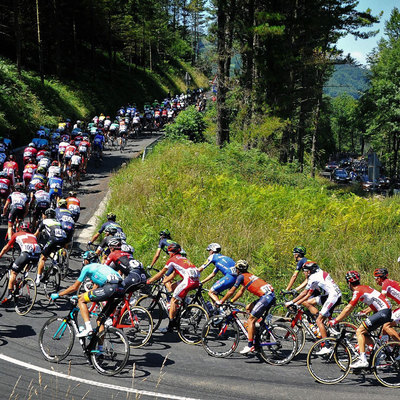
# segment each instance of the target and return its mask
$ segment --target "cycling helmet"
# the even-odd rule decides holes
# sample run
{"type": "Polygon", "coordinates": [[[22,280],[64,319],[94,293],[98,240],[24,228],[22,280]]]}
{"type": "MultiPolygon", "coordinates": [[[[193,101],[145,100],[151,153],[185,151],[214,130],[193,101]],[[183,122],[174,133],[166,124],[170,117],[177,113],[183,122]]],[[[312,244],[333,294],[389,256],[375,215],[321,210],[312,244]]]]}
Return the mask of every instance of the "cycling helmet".
{"type": "Polygon", "coordinates": [[[17,183],[16,183],[14,187],[15,187],[15,191],[20,191],[24,188],[24,184],[20,182],[19,182],[17,183]]]}
{"type": "Polygon", "coordinates": [[[39,190],[43,190],[45,188],[45,184],[42,182],[38,182],[35,186],[35,190],[37,191],[39,190]]]}
{"type": "Polygon", "coordinates": [[[222,252],[221,251],[221,245],[220,245],[217,243],[212,243],[210,244],[209,244],[206,250],[208,251],[212,251],[216,253],[222,252]]]}
{"type": "Polygon", "coordinates": [[[386,279],[388,276],[388,270],[385,268],[378,268],[374,270],[374,275],[375,279],[377,277],[384,279],[386,279]]]}
{"type": "Polygon", "coordinates": [[[12,154],[8,156],[8,160],[11,161],[15,160],[14,159],[14,154],[13,156],[12,154]]]}
{"type": "Polygon", "coordinates": [[[31,142],[32,143],[29,143],[28,147],[32,147],[35,148],[36,147],[35,143],[31,142]]]}
{"type": "Polygon", "coordinates": [[[23,231],[30,232],[30,224],[27,222],[22,222],[19,226],[19,231],[23,231]]]}
{"type": "Polygon", "coordinates": [[[54,218],[56,217],[56,213],[54,209],[52,208],[50,208],[46,210],[44,214],[45,214],[46,217],[50,218],[54,218]]]}
{"type": "Polygon", "coordinates": [[[93,250],[90,250],[86,251],[83,255],[83,260],[87,260],[92,261],[96,259],[97,258],[97,254],[93,250]]]}
{"type": "Polygon", "coordinates": [[[306,248],[302,246],[298,246],[293,249],[293,254],[297,254],[295,253],[302,255],[300,256],[304,256],[306,253],[306,248]]]}
{"type": "Polygon", "coordinates": [[[180,253],[183,257],[187,257],[187,254],[185,250],[183,248],[180,252],[180,253]]]}
{"type": "Polygon", "coordinates": [[[107,219],[110,220],[115,221],[116,219],[116,215],[113,213],[111,212],[107,214],[107,219]]]}
{"type": "Polygon", "coordinates": [[[70,197],[76,197],[76,192],[74,191],[70,191],[69,194],[70,197]]]}
{"type": "Polygon", "coordinates": [[[117,238],[112,238],[108,243],[108,247],[111,248],[121,249],[121,239],[117,238]]]}
{"type": "Polygon", "coordinates": [[[311,275],[319,270],[319,267],[315,262],[311,261],[307,261],[307,262],[303,264],[302,269],[304,271],[309,271],[311,275]]]}
{"type": "Polygon", "coordinates": [[[247,261],[245,260],[238,260],[235,265],[236,268],[239,272],[244,273],[242,272],[247,272],[249,266],[247,261]]]}
{"type": "Polygon", "coordinates": [[[54,166],[59,166],[59,162],[57,161],[53,161],[51,165],[54,166]]]}
{"type": "Polygon", "coordinates": [[[66,121],[67,122],[71,122],[71,119],[67,118],[66,121]]]}
{"type": "Polygon", "coordinates": [[[121,246],[121,250],[125,252],[127,252],[133,254],[135,250],[134,249],[132,246],[125,243],[124,242],[121,246]]]}
{"type": "Polygon", "coordinates": [[[360,281],[360,274],[356,271],[348,271],[345,276],[346,282],[349,283],[359,283],[360,281]]]}
{"type": "Polygon", "coordinates": [[[106,233],[109,233],[111,235],[115,235],[118,231],[118,230],[115,226],[111,225],[110,225],[108,226],[104,229],[105,234],[106,233]]]}
{"type": "Polygon", "coordinates": [[[167,252],[172,254],[176,254],[181,252],[181,246],[177,243],[172,243],[168,245],[167,252]]]}
{"type": "Polygon", "coordinates": [[[66,199],[60,199],[58,202],[58,207],[65,207],[67,206],[67,202],[66,199]]]}
{"type": "Polygon", "coordinates": [[[41,174],[45,174],[46,172],[45,168],[41,167],[38,167],[37,172],[37,173],[41,174]]]}
{"type": "Polygon", "coordinates": [[[159,232],[160,237],[161,236],[163,236],[167,238],[171,238],[171,235],[169,230],[167,229],[165,229],[159,232]]]}

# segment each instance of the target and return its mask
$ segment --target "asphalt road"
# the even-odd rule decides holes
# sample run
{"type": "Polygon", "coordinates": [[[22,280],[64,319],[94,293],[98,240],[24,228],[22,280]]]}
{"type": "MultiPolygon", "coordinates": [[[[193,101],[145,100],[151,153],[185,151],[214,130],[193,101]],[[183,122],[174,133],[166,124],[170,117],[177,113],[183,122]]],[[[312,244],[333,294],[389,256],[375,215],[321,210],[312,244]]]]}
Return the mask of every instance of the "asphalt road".
{"type": "MultiPolygon", "coordinates": [[[[41,289],[37,306],[25,317],[18,316],[11,308],[2,308],[0,320],[0,399],[155,399],[210,399],[223,400],[246,399],[297,399],[302,398],[324,400],[348,398],[355,399],[372,399],[380,397],[398,400],[399,391],[382,387],[372,375],[364,377],[349,375],[344,382],[333,386],[327,386],[315,383],[306,368],[304,352],[288,365],[279,367],[269,366],[255,357],[248,358],[237,353],[226,359],[219,359],[208,356],[201,346],[192,346],[182,343],[175,333],[165,335],[155,333],[150,343],[142,349],[132,350],[128,365],[120,375],[110,378],[101,376],[87,364],[78,342],[69,357],[59,364],[51,364],[44,360],[38,347],[38,334],[43,324],[50,316],[64,313],[57,309],[40,307],[44,298],[41,289]]],[[[130,142],[126,152],[121,155],[118,151],[108,152],[103,165],[98,171],[91,170],[80,191],[82,201],[81,230],[88,232],[88,222],[107,192],[110,173],[156,138],[152,137],[130,142]]],[[[76,271],[80,269],[79,251],[85,249],[83,244],[73,256],[70,264],[76,271]]],[[[77,277],[77,271],[64,284],[69,285],[77,277]]],[[[5,226],[0,228],[0,236],[4,238],[5,226]]],[[[239,345],[239,350],[244,346],[244,342],[239,345]]]]}

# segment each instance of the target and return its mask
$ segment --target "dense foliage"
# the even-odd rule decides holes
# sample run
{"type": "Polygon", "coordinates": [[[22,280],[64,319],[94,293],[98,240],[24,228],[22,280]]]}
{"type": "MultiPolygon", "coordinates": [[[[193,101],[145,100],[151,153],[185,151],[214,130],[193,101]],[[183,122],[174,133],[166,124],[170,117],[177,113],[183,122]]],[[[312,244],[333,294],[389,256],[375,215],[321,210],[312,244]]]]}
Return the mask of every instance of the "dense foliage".
{"type": "Polygon", "coordinates": [[[112,178],[112,197],[108,206],[120,219],[129,241],[136,249],[135,256],[146,264],[150,262],[157,246],[159,230],[169,228],[174,239],[184,246],[190,259],[198,266],[208,257],[205,247],[213,241],[222,244],[223,253],[236,259],[243,258],[248,259],[252,270],[274,284],[278,288],[284,287],[294,269],[293,258],[291,252],[294,246],[302,244],[307,247],[309,257],[317,261],[325,269],[331,272],[337,281],[343,284],[343,275],[349,269],[359,269],[363,276],[363,282],[373,283],[372,271],[375,266],[387,266],[394,278],[399,276],[396,259],[400,253],[398,238],[400,220],[399,199],[366,199],[344,193],[323,181],[292,171],[290,166],[283,166],[258,150],[243,151],[237,144],[231,144],[221,149],[211,144],[191,144],[165,141],[157,147],[144,162],[137,159],[112,178]]]}

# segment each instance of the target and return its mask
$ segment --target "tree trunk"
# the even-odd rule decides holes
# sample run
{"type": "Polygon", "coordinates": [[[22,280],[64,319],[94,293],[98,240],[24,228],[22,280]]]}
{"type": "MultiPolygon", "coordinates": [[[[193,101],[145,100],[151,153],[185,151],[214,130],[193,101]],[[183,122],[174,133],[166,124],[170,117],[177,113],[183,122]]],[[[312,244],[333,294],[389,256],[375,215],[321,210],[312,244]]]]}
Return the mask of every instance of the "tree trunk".
{"type": "Polygon", "coordinates": [[[44,81],[43,62],[43,53],[41,37],[40,26],[40,19],[39,4],[39,0],[36,0],[36,8],[37,28],[38,47],[39,57],[39,69],[40,77],[42,85],[44,85],[44,81]]]}
{"type": "Polygon", "coordinates": [[[21,36],[20,15],[20,0],[15,0],[13,1],[14,5],[14,28],[15,36],[16,58],[18,75],[21,76],[21,36]]]}
{"type": "MultiPolygon", "coordinates": [[[[60,45],[59,28],[56,24],[52,24],[52,32],[54,40],[55,52],[55,63],[56,75],[60,77],[61,71],[61,54],[60,45]]],[[[54,21],[58,21],[59,18],[58,13],[57,0],[53,0],[53,15],[54,21]]]]}
{"type": "Polygon", "coordinates": [[[317,137],[319,126],[320,111],[321,107],[322,99],[322,87],[318,96],[317,101],[314,112],[314,119],[312,139],[311,158],[311,177],[315,179],[316,161],[316,149],[317,137]]]}

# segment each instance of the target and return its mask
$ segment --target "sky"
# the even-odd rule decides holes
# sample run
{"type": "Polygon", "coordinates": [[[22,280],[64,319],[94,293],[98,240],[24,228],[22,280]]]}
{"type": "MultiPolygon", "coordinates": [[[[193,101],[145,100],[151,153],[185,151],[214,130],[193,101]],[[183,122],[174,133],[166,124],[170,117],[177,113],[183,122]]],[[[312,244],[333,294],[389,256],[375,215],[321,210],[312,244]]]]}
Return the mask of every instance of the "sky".
{"type": "Polygon", "coordinates": [[[349,52],[352,57],[362,64],[366,65],[366,56],[376,47],[379,40],[384,34],[385,21],[389,19],[391,12],[394,7],[400,8],[400,0],[359,0],[358,10],[363,11],[369,8],[371,9],[373,15],[377,15],[382,11],[384,12],[382,16],[379,24],[375,24],[371,29],[375,30],[380,29],[379,33],[374,37],[367,39],[355,39],[353,35],[348,35],[338,41],[337,46],[338,48],[343,50],[346,56],[349,52]]]}

